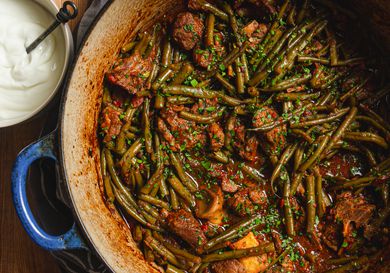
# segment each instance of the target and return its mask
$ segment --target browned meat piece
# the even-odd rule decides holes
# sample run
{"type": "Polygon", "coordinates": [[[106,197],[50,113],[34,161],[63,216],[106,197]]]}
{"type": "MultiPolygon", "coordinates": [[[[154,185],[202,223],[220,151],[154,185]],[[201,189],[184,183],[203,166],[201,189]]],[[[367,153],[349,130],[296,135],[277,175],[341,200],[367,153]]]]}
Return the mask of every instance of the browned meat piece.
{"type": "MultiPolygon", "coordinates": [[[[286,143],[285,135],[287,134],[287,130],[286,125],[281,125],[263,134],[266,140],[270,145],[270,151],[272,152],[284,150],[283,149],[286,143]]],[[[254,114],[253,121],[253,125],[256,129],[256,127],[260,127],[265,124],[270,123],[275,120],[279,117],[275,110],[271,108],[267,107],[263,107],[254,114]]]]}
{"type": "MultiPolygon", "coordinates": [[[[204,145],[206,141],[206,134],[197,132],[201,132],[195,122],[184,119],[180,117],[176,111],[175,111],[170,107],[161,111],[161,116],[164,120],[171,134],[175,140],[176,144],[178,145],[177,148],[186,149],[191,149],[195,147],[195,145],[199,145],[199,144],[204,145]]],[[[166,139],[170,142],[171,140],[166,139]]]]}
{"type": "Polygon", "coordinates": [[[203,231],[199,222],[195,219],[191,213],[181,209],[177,211],[170,211],[166,219],[168,228],[174,233],[185,241],[189,244],[194,248],[202,245],[208,241],[203,231]]]}
{"type": "Polygon", "coordinates": [[[114,139],[120,132],[121,128],[123,124],[120,118],[121,112],[117,110],[112,106],[109,105],[104,108],[103,113],[103,119],[101,125],[101,129],[105,132],[105,136],[103,140],[106,143],[114,139]]]}
{"type": "Polygon", "coordinates": [[[222,179],[221,184],[222,190],[225,192],[233,193],[237,191],[239,187],[237,184],[226,176],[226,179],[222,179]]]}
{"type": "Polygon", "coordinates": [[[224,145],[224,141],[225,137],[223,130],[217,123],[214,123],[209,126],[209,132],[208,130],[210,141],[211,150],[216,151],[220,150],[224,145]]]}
{"type": "Polygon", "coordinates": [[[231,259],[229,260],[221,261],[213,263],[211,266],[212,272],[215,273],[245,273],[246,271],[244,266],[236,259],[231,259]]]}
{"type": "Polygon", "coordinates": [[[260,209],[264,206],[268,204],[268,200],[267,195],[265,191],[259,188],[246,188],[241,190],[234,194],[234,196],[228,199],[228,204],[238,215],[243,216],[251,215],[260,209]]]}
{"type": "Polygon", "coordinates": [[[355,176],[360,176],[364,171],[362,167],[360,162],[362,162],[358,157],[349,153],[344,154],[338,154],[334,156],[320,165],[320,173],[324,176],[338,176],[343,177],[349,179],[355,176]]]}
{"type": "Polygon", "coordinates": [[[180,46],[186,50],[190,50],[193,49],[203,36],[204,26],[202,20],[196,15],[192,13],[188,12],[183,12],[178,15],[175,22],[173,26],[173,38],[180,46]]]}
{"type": "Polygon", "coordinates": [[[256,137],[254,136],[246,140],[246,143],[244,149],[239,151],[239,154],[245,159],[249,161],[254,161],[258,159],[258,141],[256,137]]]}
{"type": "Polygon", "coordinates": [[[344,238],[352,237],[352,232],[354,227],[358,228],[366,226],[372,217],[375,209],[375,205],[369,204],[363,195],[354,196],[351,192],[344,192],[337,196],[335,206],[332,210],[336,221],[341,221],[343,224],[343,234],[344,238]],[[351,224],[354,223],[354,226],[351,224]]]}
{"type": "Polygon", "coordinates": [[[261,41],[264,36],[267,32],[268,28],[267,29],[267,25],[263,24],[259,24],[256,20],[254,20],[247,25],[243,29],[250,43],[250,48],[255,48],[261,41]]]}
{"type": "Polygon", "coordinates": [[[149,74],[152,68],[154,57],[155,59],[156,51],[154,48],[151,53],[148,57],[144,59],[137,51],[129,57],[121,60],[119,64],[107,73],[107,77],[108,81],[115,85],[119,86],[124,89],[128,91],[130,94],[134,94],[145,89],[146,88],[145,84],[149,74]]]}

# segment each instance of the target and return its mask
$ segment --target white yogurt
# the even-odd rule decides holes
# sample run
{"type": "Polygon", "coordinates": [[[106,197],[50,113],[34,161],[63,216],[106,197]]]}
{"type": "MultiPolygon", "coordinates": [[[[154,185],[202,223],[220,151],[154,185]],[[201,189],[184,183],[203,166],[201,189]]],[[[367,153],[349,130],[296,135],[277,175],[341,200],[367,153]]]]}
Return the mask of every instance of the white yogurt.
{"type": "Polygon", "coordinates": [[[29,115],[45,103],[53,92],[56,87],[61,76],[65,58],[65,43],[60,28],[48,37],[34,50],[29,54],[26,53],[26,47],[32,42],[54,21],[54,17],[37,3],[31,0],[0,0],[0,125],[10,123],[14,120],[29,115]]]}

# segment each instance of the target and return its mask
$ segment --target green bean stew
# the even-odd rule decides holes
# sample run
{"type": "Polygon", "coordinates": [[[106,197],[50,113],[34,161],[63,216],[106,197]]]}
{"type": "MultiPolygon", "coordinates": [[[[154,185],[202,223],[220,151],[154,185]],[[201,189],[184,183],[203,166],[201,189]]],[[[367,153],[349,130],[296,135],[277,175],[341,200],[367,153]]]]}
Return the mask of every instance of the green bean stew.
{"type": "Polygon", "coordinates": [[[386,246],[389,242],[389,189],[390,159],[389,155],[390,125],[377,112],[379,102],[389,94],[390,86],[370,51],[361,50],[360,43],[351,43],[347,34],[354,22],[350,11],[330,1],[223,1],[189,0],[187,10],[166,19],[123,45],[115,65],[106,73],[100,118],[101,162],[105,199],[116,206],[127,220],[134,239],[148,261],[159,265],[167,272],[257,273],[262,272],[367,272],[386,259],[386,246]]]}

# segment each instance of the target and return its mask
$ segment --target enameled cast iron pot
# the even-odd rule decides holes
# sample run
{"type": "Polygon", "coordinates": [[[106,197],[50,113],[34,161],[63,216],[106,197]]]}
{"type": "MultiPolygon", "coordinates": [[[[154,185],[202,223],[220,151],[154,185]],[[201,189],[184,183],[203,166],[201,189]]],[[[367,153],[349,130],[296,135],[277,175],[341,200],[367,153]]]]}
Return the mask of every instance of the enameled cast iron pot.
{"type": "MultiPolygon", "coordinates": [[[[184,1],[172,0],[116,0],[109,3],[92,28],[79,54],[69,75],[66,92],[62,100],[58,130],[24,149],[16,160],[12,177],[14,202],[16,210],[26,231],[37,244],[46,249],[55,251],[84,248],[89,245],[113,272],[130,272],[134,273],[157,272],[159,268],[146,262],[133,240],[128,228],[116,210],[105,203],[102,196],[102,180],[100,171],[98,141],[97,136],[98,117],[101,103],[103,79],[105,73],[113,64],[122,44],[134,36],[141,28],[146,29],[151,26],[165,14],[174,14],[184,7],[184,1]],[[51,236],[42,229],[32,215],[27,199],[26,190],[26,179],[29,166],[36,160],[44,157],[54,159],[60,167],[65,184],[65,191],[72,206],[75,223],[69,231],[60,236],[51,236]],[[85,242],[79,234],[84,234],[85,242]]],[[[353,5],[368,13],[372,23],[382,26],[388,23],[388,0],[355,0],[353,5]]],[[[387,27],[381,30],[384,45],[390,45],[385,40],[390,38],[387,27]]]]}

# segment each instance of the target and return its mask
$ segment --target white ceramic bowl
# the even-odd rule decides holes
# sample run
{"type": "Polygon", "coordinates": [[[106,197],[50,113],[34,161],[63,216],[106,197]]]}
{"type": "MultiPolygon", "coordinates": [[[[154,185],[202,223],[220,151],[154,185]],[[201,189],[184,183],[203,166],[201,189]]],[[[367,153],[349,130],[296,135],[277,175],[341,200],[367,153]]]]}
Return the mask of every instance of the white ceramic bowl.
{"type": "MultiPolygon", "coordinates": [[[[58,69],[61,69],[60,77],[52,90],[48,90],[46,98],[34,109],[27,114],[19,117],[10,119],[2,120],[0,118],[0,128],[6,127],[18,124],[23,122],[29,119],[34,116],[47,106],[50,102],[55,96],[62,86],[63,81],[66,75],[67,70],[70,63],[73,57],[74,49],[73,39],[71,31],[68,25],[63,25],[63,24],[54,31],[60,32],[60,34],[63,38],[63,41],[56,41],[59,42],[63,42],[65,51],[59,54],[63,54],[63,65],[58,69]]],[[[55,19],[55,15],[58,13],[59,9],[53,0],[30,0],[35,2],[49,12],[52,16],[52,21],[56,20],[55,19]]]]}

